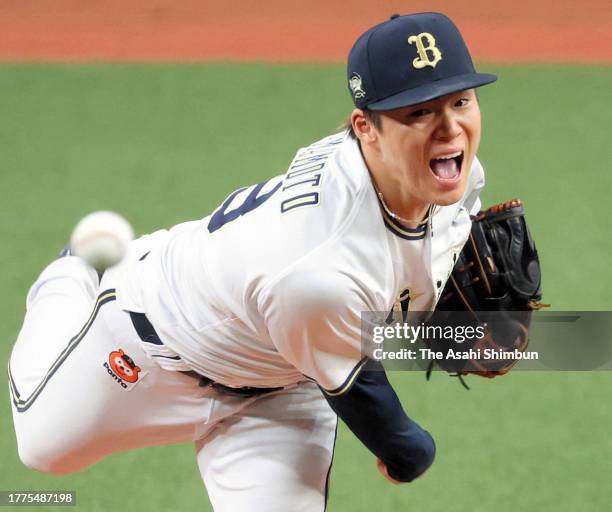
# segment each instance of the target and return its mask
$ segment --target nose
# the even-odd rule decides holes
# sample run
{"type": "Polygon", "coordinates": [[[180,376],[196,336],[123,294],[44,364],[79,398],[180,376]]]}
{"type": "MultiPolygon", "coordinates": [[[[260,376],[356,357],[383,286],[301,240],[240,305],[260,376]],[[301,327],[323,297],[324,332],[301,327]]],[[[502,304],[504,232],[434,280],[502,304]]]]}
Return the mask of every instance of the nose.
{"type": "Polygon", "coordinates": [[[434,135],[437,139],[445,141],[450,141],[454,139],[462,133],[462,128],[459,121],[459,115],[452,110],[444,109],[440,115],[439,123],[434,133],[434,135]]]}

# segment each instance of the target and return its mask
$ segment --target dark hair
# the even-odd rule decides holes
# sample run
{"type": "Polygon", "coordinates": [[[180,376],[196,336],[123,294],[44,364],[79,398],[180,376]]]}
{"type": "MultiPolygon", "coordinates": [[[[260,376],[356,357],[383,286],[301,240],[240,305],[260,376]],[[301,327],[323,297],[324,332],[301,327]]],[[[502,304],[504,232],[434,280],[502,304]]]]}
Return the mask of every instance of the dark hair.
{"type": "MultiPolygon", "coordinates": [[[[362,110],[366,118],[368,118],[377,130],[381,131],[381,115],[379,111],[374,111],[364,108],[362,110]]],[[[350,117],[343,123],[343,129],[348,130],[349,136],[354,139],[358,138],[357,137],[353,129],[350,117]]]]}

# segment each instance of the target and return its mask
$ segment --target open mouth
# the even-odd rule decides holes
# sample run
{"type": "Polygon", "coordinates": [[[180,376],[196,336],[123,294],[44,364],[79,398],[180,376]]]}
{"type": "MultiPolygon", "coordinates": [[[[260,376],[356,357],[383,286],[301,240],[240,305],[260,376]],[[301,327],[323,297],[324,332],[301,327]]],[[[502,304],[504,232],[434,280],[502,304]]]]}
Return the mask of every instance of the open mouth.
{"type": "Polygon", "coordinates": [[[464,151],[457,151],[457,152],[442,156],[437,158],[431,159],[429,163],[431,171],[439,180],[447,182],[455,181],[460,177],[464,155],[464,151]]]}

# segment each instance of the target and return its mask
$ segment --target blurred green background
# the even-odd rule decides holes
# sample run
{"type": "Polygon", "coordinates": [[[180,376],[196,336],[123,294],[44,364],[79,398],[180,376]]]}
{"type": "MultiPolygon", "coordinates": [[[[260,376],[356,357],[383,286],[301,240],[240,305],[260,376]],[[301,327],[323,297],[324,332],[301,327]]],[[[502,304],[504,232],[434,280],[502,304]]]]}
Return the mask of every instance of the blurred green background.
{"type": "MultiPolygon", "coordinates": [[[[66,242],[73,225],[83,214],[100,209],[113,209],[128,217],[139,234],[207,215],[233,189],[285,171],[296,149],[334,131],[351,109],[341,66],[331,65],[161,65],[4,64],[0,66],[1,115],[0,132],[0,233],[2,240],[0,283],[0,361],[5,364],[21,324],[27,287],[66,242]]],[[[393,487],[377,474],[372,457],[344,427],[340,429],[332,475],[329,512],[400,510],[595,511],[611,509],[612,414],[610,373],[516,372],[494,382],[470,378],[471,392],[438,372],[428,384],[422,374],[394,373],[391,377],[409,414],[431,431],[438,442],[437,460],[425,477],[411,484],[393,487]]],[[[484,206],[514,197],[523,198],[543,264],[545,300],[557,310],[612,310],[609,261],[612,248],[609,195],[612,190],[609,93],[612,88],[612,67],[532,66],[480,66],[499,74],[500,82],[479,91],[484,127],[480,156],[487,172],[487,186],[482,196],[484,206]]],[[[210,510],[191,446],[158,447],[116,455],[81,473],[62,477],[39,474],[24,468],[17,458],[7,387],[5,400],[0,401],[0,489],[76,489],[80,511],[210,510]]]]}

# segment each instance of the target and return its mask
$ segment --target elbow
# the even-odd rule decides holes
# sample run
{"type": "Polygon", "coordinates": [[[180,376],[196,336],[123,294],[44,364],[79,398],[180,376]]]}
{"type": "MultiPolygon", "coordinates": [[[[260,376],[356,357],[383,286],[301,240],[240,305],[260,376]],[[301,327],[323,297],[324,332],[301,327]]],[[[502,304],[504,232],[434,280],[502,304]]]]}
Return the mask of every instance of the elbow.
{"type": "Polygon", "coordinates": [[[435,458],[436,448],[435,442],[428,432],[423,431],[418,443],[412,443],[399,453],[398,461],[388,465],[389,475],[394,479],[401,482],[410,482],[424,473],[433,463],[435,458]]]}
{"type": "Polygon", "coordinates": [[[414,475],[412,479],[416,478],[427,471],[434,461],[436,452],[436,446],[432,437],[428,432],[424,432],[424,442],[419,446],[418,454],[415,459],[415,468],[414,475]]]}

